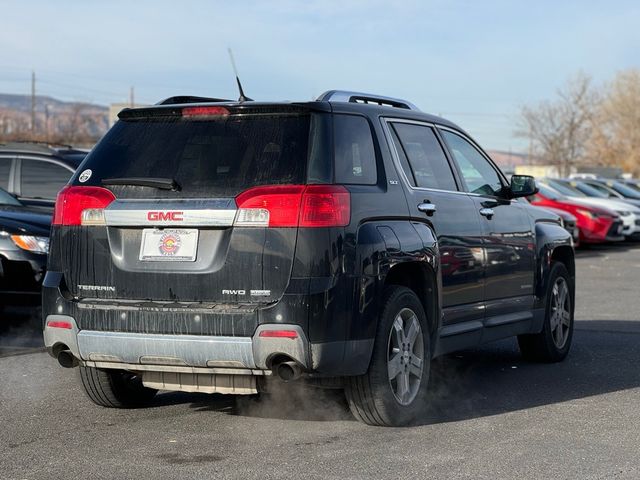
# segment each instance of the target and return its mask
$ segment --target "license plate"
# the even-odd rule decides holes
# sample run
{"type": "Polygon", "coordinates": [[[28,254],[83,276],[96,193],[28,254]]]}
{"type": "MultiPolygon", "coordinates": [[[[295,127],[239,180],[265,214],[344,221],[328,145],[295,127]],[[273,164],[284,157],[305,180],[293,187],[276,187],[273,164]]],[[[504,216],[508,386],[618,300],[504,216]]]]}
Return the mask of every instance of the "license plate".
{"type": "Polygon", "coordinates": [[[196,260],[199,230],[195,229],[143,229],[141,245],[139,257],[139,261],[175,261],[192,262],[196,260]]]}

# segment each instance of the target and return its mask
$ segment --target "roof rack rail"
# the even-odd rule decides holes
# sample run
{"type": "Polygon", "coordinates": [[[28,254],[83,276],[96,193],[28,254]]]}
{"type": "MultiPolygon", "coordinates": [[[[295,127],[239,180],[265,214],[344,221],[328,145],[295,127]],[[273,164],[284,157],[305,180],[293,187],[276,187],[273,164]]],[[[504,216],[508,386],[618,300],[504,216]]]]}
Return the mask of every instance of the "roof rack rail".
{"type": "Polygon", "coordinates": [[[178,104],[191,103],[197,103],[220,102],[231,102],[234,100],[215,98],[210,97],[188,96],[172,96],[157,103],[156,105],[178,104]]]}
{"type": "Polygon", "coordinates": [[[372,104],[419,111],[421,110],[412,103],[405,100],[373,94],[358,92],[335,90],[329,90],[320,95],[316,101],[340,102],[357,103],[372,104]]]}

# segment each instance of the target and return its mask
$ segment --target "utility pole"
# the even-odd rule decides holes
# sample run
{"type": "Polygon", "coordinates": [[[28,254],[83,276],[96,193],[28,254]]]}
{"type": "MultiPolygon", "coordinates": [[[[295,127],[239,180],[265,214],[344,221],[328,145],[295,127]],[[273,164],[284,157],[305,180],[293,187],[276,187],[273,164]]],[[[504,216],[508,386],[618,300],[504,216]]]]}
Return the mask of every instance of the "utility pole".
{"type": "Polygon", "coordinates": [[[129,99],[130,107],[133,108],[135,107],[134,96],[134,88],[132,85],[130,88],[130,92],[129,99]]]}
{"type": "Polygon", "coordinates": [[[36,116],[36,88],[35,84],[36,82],[35,71],[32,71],[31,84],[31,131],[34,135],[36,126],[35,122],[36,116]]]}
{"type": "Polygon", "coordinates": [[[45,134],[46,136],[45,141],[50,141],[50,129],[49,125],[50,109],[50,104],[46,104],[45,107],[45,134]]]}

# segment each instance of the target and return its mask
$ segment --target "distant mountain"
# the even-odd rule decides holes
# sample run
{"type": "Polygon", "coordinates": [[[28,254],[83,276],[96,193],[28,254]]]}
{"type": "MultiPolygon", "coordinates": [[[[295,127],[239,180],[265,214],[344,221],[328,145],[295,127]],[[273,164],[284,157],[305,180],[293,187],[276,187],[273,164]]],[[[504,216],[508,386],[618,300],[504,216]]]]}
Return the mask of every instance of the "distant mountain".
{"type": "MultiPolygon", "coordinates": [[[[99,105],[82,102],[72,102],[59,100],[49,96],[44,96],[36,95],[36,112],[44,112],[48,107],[51,112],[61,112],[79,107],[88,112],[95,113],[101,113],[108,114],[108,106],[99,105]]],[[[26,112],[31,112],[31,95],[6,94],[0,93],[0,108],[26,112]]]]}
{"type": "Polygon", "coordinates": [[[16,140],[35,139],[68,143],[90,143],[98,139],[107,131],[109,110],[107,106],[78,102],[63,101],[49,96],[36,96],[36,104],[35,127],[31,127],[31,95],[4,94],[0,93],[0,140],[16,140]]]}

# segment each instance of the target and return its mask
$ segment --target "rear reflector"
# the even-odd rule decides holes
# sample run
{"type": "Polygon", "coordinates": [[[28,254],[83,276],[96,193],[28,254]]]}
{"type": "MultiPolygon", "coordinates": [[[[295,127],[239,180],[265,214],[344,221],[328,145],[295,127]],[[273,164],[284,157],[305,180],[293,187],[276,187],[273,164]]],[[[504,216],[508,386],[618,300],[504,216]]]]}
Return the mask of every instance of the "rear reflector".
{"type": "Polygon", "coordinates": [[[71,323],[66,321],[61,321],[51,320],[47,322],[47,327],[57,328],[66,329],[72,329],[73,327],[71,323]]]}
{"type": "Polygon", "coordinates": [[[281,227],[338,227],[348,225],[350,220],[350,194],[343,186],[335,185],[277,185],[257,187],[247,190],[236,197],[238,211],[234,224],[238,226],[281,227]]]}
{"type": "Polygon", "coordinates": [[[293,339],[298,338],[298,333],[294,330],[264,330],[260,332],[259,337],[276,338],[286,338],[293,339]]]}
{"type": "Polygon", "coordinates": [[[54,210],[53,225],[63,225],[67,226],[76,225],[104,225],[104,218],[103,209],[116,199],[112,192],[102,187],[97,187],[65,186],[58,194],[54,210]]]}
{"type": "Polygon", "coordinates": [[[221,116],[225,116],[229,115],[229,111],[226,108],[217,106],[202,106],[198,107],[187,107],[182,109],[182,117],[204,117],[221,116]]]}

